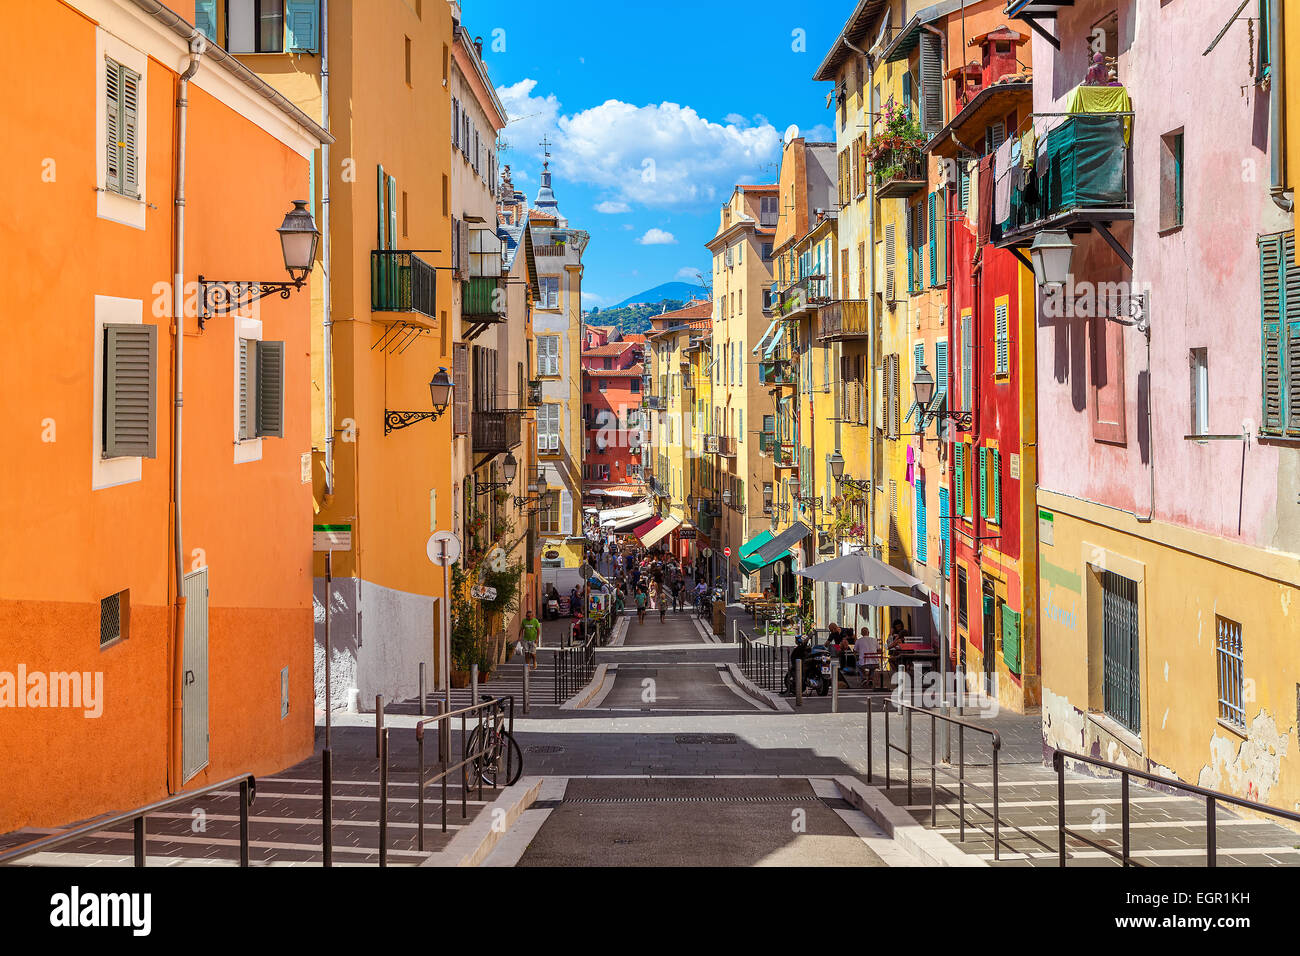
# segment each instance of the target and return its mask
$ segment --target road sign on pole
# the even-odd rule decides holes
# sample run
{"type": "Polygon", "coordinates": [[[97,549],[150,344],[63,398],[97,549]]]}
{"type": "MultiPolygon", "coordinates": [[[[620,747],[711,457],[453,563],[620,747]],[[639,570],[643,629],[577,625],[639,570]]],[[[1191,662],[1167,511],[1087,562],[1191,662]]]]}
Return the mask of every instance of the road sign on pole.
{"type": "Polygon", "coordinates": [[[731,555],[731,548],[726,546],[723,550],[724,556],[729,558],[731,555]]]}
{"type": "Polygon", "coordinates": [[[453,532],[447,531],[438,531],[430,536],[426,545],[426,552],[429,559],[434,565],[445,566],[454,563],[459,559],[461,552],[461,545],[459,540],[453,532]]]}
{"type": "Polygon", "coordinates": [[[460,557],[461,551],[460,541],[454,533],[449,531],[438,531],[430,536],[426,545],[426,553],[431,563],[442,568],[443,576],[443,595],[441,603],[443,611],[440,622],[442,634],[439,650],[439,690],[449,691],[450,653],[450,629],[451,631],[449,568],[460,557]]]}

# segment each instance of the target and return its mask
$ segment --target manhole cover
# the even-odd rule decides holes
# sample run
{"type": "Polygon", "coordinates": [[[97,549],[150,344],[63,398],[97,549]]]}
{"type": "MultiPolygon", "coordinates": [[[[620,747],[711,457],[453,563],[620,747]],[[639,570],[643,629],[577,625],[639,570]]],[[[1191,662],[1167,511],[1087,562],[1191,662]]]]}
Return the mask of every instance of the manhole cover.
{"type": "Polygon", "coordinates": [[[733,734],[716,734],[712,735],[708,735],[708,742],[711,744],[733,744],[737,743],[737,737],[733,734]]]}
{"type": "Polygon", "coordinates": [[[680,734],[675,736],[675,743],[680,744],[737,744],[737,737],[733,734],[680,734]]]}
{"type": "Polygon", "coordinates": [[[560,746],[550,745],[530,745],[525,752],[533,754],[558,754],[564,752],[564,748],[560,746]]]}

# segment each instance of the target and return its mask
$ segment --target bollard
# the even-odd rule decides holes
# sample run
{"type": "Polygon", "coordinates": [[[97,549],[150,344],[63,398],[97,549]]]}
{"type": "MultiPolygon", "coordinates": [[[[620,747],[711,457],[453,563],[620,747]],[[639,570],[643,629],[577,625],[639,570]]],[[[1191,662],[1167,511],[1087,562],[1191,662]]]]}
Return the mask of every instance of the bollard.
{"type": "Polygon", "coordinates": [[[470,701],[470,707],[478,703],[478,690],[479,672],[477,663],[471,665],[471,681],[470,686],[471,690],[470,701]]]}
{"type": "Polygon", "coordinates": [[[376,695],[375,712],[376,742],[376,758],[380,758],[382,754],[383,714],[383,695],[376,695]]]}
{"type": "Polygon", "coordinates": [[[794,678],[796,707],[803,707],[803,659],[797,659],[795,663],[794,678]]]}
{"type": "Polygon", "coordinates": [[[388,849],[387,845],[388,785],[388,744],[387,733],[381,735],[380,748],[380,805],[379,828],[379,867],[386,867],[388,849]]]}
{"type": "Polygon", "coordinates": [[[831,713],[838,713],[839,691],[838,692],[839,669],[840,666],[838,661],[831,661],[831,713]]]}
{"type": "Polygon", "coordinates": [[[419,662],[418,686],[419,698],[419,715],[423,717],[426,713],[425,694],[425,690],[426,666],[425,662],[419,662]]]}
{"type": "Polygon", "coordinates": [[[526,716],[529,712],[530,698],[530,667],[526,659],[523,666],[523,712],[526,716]]]}

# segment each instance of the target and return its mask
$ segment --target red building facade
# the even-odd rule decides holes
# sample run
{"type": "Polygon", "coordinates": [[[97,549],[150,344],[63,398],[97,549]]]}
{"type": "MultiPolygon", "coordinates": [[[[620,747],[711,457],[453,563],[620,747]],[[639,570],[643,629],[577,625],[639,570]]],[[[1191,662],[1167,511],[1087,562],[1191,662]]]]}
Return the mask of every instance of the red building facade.
{"type": "Polygon", "coordinates": [[[643,378],[643,343],[618,339],[618,330],[589,326],[584,332],[584,349],[582,353],[584,444],[584,494],[590,506],[617,505],[619,500],[643,496],[646,490],[642,469],[642,445],[645,438],[645,428],[641,406],[643,378]]]}

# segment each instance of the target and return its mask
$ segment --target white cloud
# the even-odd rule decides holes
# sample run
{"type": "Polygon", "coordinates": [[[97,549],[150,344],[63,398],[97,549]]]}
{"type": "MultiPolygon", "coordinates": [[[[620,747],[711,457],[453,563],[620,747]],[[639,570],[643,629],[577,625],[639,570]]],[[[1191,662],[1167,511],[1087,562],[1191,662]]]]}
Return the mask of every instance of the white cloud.
{"type": "Polygon", "coordinates": [[[762,117],[752,122],[737,114],[728,114],[722,122],[710,121],[688,106],[668,102],[640,106],[614,99],[572,114],[563,114],[555,95],[536,96],[537,80],[525,79],[497,90],[512,121],[504,134],[515,149],[537,157],[542,152],[537,145],[545,134],[554,144],[552,162],[560,178],[600,188],[611,196],[610,202],[663,207],[714,202],[729,194],[734,182],[753,177],[758,167],[779,157],[780,133],[762,117]]]}
{"type": "Polygon", "coordinates": [[[825,124],[819,124],[809,129],[801,132],[806,142],[835,142],[835,135],[833,130],[825,124]]]}
{"type": "Polygon", "coordinates": [[[675,273],[674,278],[685,280],[697,280],[702,271],[696,267],[690,266],[684,266],[675,273]]]}
{"type": "Polygon", "coordinates": [[[656,228],[650,228],[637,242],[641,245],[665,245],[676,244],[677,242],[672,233],[656,228]]]}
{"type": "Polygon", "coordinates": [[[630,208],[628,204],[620,201],[604,201],[597,204],[594,208],[596,212],[604,214],[620,214],[629,212],[630,208]]]}

